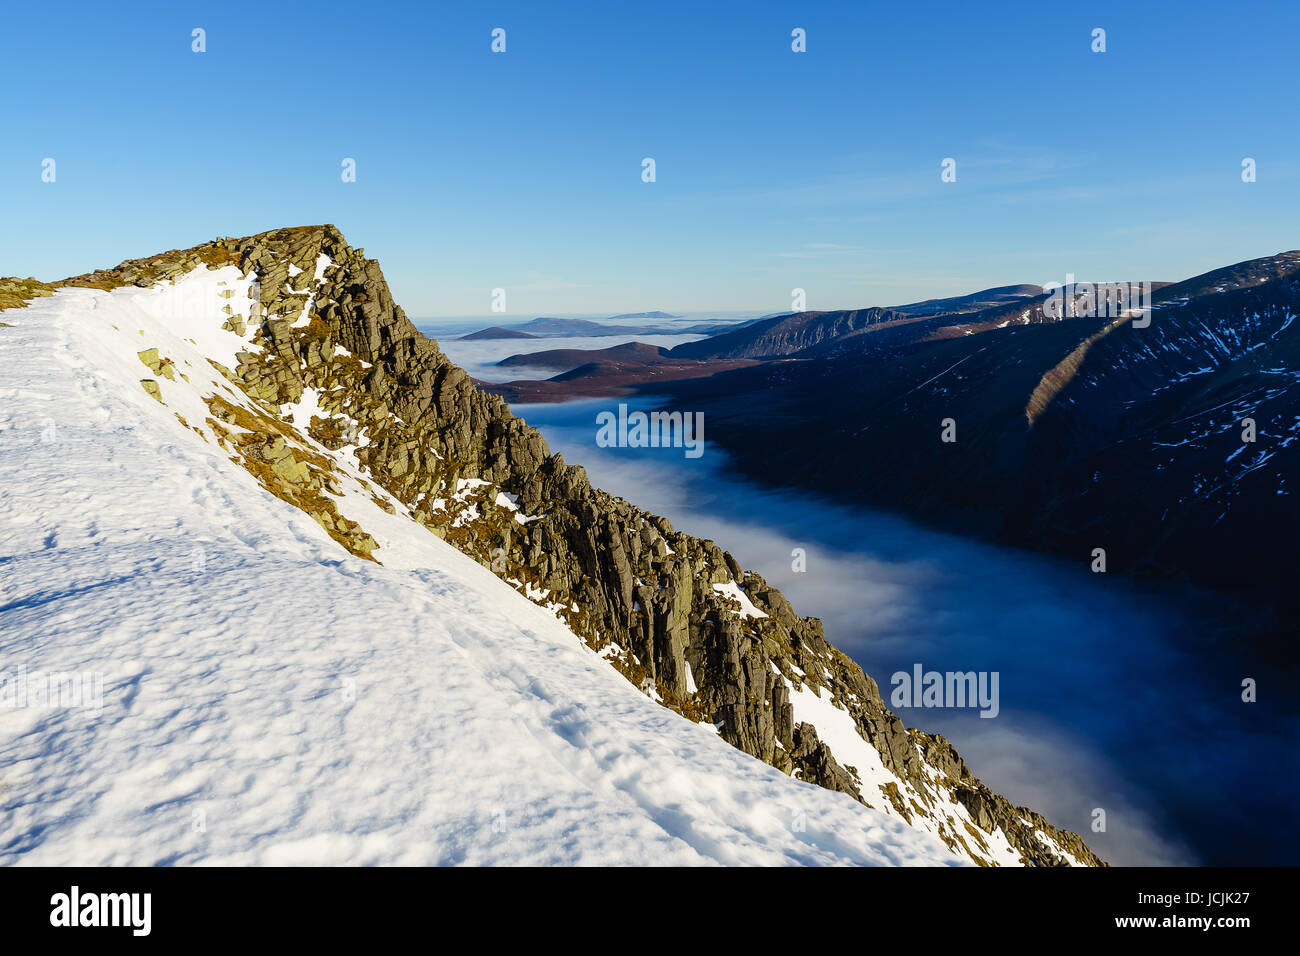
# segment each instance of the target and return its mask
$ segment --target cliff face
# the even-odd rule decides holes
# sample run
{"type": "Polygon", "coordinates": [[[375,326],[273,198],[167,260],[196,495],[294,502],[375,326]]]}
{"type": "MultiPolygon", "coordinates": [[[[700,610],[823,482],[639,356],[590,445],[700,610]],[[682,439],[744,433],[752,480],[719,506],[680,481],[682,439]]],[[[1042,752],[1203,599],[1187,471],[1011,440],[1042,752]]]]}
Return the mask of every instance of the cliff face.
{"type": "MultiPolygon", "coordinates": [[[[373,500],[390,511],[397,507],[566,622],[573,632],[648,695],[691,720],[711,723],[732,746],[804,780],[837,791],[939,836],[957,855],[986,864],[1103,865],[1077,835],[1058,829],[1028,808],[1016,808],[978,781],[945,739],[907,728],[883,703],[876,683],[825,639],[819,620],[799,617],[783,596],[714,543],[678,532],[665,520],[591,486],[583,470],[550,453],[540,433],[512,415],[502,399],[481,391],[416,329],[393,300],[377,263],[349,246],[333,226],[286,229],[156,256],[55,284],[104,288],[169,281],[198,268],[236,268],[245,285],[232,284],[210,320],[243,342],[230,365],[211,358],[213,366],[250,400],[245,406],[211,395],[205,425],[183,424],[220,443],[270,491],[309,512],[340,544],[357,556],[383,562],[383,551],[362,527],[339,513],[331,455],[353,457],[368,480],[388,494],[373,500]],[[307,412],[284,415],[285,405],[307,412]]],[[[145,350],[140,359],[154,374],[169,378],[168,358],[145,350]]],[[[161,402],[156,379],[141,382],[161,402]]]]}

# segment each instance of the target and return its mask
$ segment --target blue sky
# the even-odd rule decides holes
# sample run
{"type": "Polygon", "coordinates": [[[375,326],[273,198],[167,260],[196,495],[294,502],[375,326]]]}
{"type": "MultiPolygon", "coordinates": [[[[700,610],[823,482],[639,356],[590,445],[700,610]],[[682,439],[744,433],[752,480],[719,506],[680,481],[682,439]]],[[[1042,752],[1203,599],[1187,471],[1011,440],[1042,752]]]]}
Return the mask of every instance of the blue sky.
{"type": "Polygon", "coordinates": [[[658,1],[648,4],[235,3],[8,4],[0,48],[5,107],[0,162],[0,273],[57,278],[165,249],[292,224],[332,222],[382,264],[398,300],[413,317],[488,314],[492,288],[507,289],[508,320],[565,312],[785,310],[798,286],[812,309],[885,305],[1012,282],[1180,278],[1231,262],[1300,247],[1300,124],[1296,124],[1300,14],[1295,3],[810,3],[701,5],[658,1]],[[807,53],[791,52],[792,28],[807,30],[807,53]],[[492,28],[506,29],[506,53],[490,52],[492,28]],[[191,52],[192,28],[206,29],[207,53],[191,52]],[[1257,160],[1257,182],[1241,182],[1242,158],[1257,160]],[[940,162],[956,159],[957,182],[940,182],[940,162]],[[340,181],[343,158],[357,160],[357,182],[340,181]],[[641,182],[642,158],[655,158],[657,182],[641,182]],[[1093,28],[1106,29],[1107,52],[1090,51],[1093,28]],[[44,158],[56,159],[57,182],[40,181],[44,158]]]}

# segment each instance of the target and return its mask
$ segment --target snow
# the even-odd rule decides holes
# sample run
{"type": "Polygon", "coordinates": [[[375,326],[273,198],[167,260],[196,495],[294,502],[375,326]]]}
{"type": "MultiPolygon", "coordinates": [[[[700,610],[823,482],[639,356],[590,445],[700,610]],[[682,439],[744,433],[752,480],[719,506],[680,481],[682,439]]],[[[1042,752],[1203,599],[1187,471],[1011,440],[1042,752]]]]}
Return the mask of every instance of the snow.
{"type": "Polygon", "coordinates": [[[116,290],[111,294],[93,290],[92,304],[82,302],[84,307],[100,310],[96,317],[117,324],[124,332],[133,321],[138,332],[152,319],[178,337],[192,342],[205,359],[211,359],[232,370],[237,366],[236,352],[253,350],[250,344],[255,326],[249,319],[253,302],[251,296],[253,280],[244,278],[236,266],[227,266],[215,270],[197,269],[181,277],[173,284],[160,284],[147,288],[128,287],[116,290]],[[236,315],[242,315],[248,327],[245,337],[220,327],[227,315],[221,311],[227,304],[236,315]]]}
{"type": "Polygon", "coordinates": [[[316,291],[324,277],[325,271],[333,265],[332,261],[326,254],[319,254],[317,260],[313,280],[305,303],[299,315],[291,325],[296,328],[304,327],[310,323],[311,313],[314,306],[316,291]]]}
{"type": "MultiPolygon", "coordinates": [[[[377,564],[350,556],[307,515],[266,492],[221,448],[175,418],[202,430],[205,394],[244,397],[204,363],[208,354],[227,365],[247,342],[219,328],[221,314],[194,315],[166,299],[178,289],[66,290],[5,315],[0,334],[0,671],[101,676],[100,707],[0,707],[0,864],[82,865],[579,864],[961,864],[936,838],[842,795],[793,780],[647,698],[544,609],[409,519],[374,505],[356,465],[337,455],[347,488],[338,505],[378,540],[377,564]],[[192,380],[159,380],[164,406],[139,387],[150,374],[135,353],[154,346],[192,380]]],[[[243,280],[229,270],[197,271],[177,285],[240,290],[243,280]]],[[[290,414],[303,425],[319,397],[305,395],[290,414]]]]}
{"type": "Polygon", "coordinates": [[[544,517],[540,515],[530,516],[523,515],[518,506],[518,496],[507,492],[498,492],[494,500],[496,506],[512,513],[513,520],[521,526],[544,517]]]}
{"type": "Polygon", "coordinates": [[[816,727],[819,740],[827,744],[841,766],[853,766],[858,772],[863,784],[862,791],[865,798],[874,803],[879,802],[877,785],[901,782],[884,767],[881,757],[874,747],[858,734],[850,713],[835,706],[829,695],[822,697],[817,688],[805,684],[797,689],[791,685],[790,694],[794,723],[808,722],[816,727]]]}
{"type": "MultiPolygon", "coordinates": [[[[858,733],[852,716],[833,702],[828,692],[824,697],[814,686],[806,685],[796,688],[787,679],[795,726],[804,721],[815,726],[819,740],[826,744],[839,765],[857,770],[862,796],[873,806],[892,816],[897,813],[891,802],[882,792],[881,788],[890,785],[897,787],[905,802],[929,803],[930,799],[894,775],[886,768],[878,751],[858,733]]],[[[982,855],[1004,866],[1019,866],[1020,856],[1000,828],[991,833],[980,833],[987,846],[982,855]]],[[[942,809],[955,825],[953,829],[969,842],[970,837],[965,825],[975,825],[964,805],[955,802],[942,809]]],[[[939,828],[932,820],[918,816],[916,825],[935,834],[939,828]]],[[[942,792],[943,788],[935,769],[927,765],[926,770],[935,790],[942,792]]],[[[1052,849],[1060,849],[1052,842],[1052,849]]]]}
{"type": "Polygon", "coordinates": [[[758,609],[734,581],[724,583],[717,583],[713,584],[713,590],[740,604],[739,616],[743,618],[764,618],[769,617],[766,613],[758,609]]]}
{"type": "Polygon", "coordinates": [[[291,405],[283,406],[286,415],[291,421],[295,428],[300,430],[305,434],[312,417],[329,418],[329,414],[320,407],[320,395],[316,389],[308,387],[304,389],[298,402],[291,405]]]}
{"type": "Polygon", "coordinates": [[[452,498],[459,502],[467,501],[469,497],[475,493],[481,488],[487,486],[491,483],[483,479],[473,478],[462,478],[457,480],[456,491],[452,498]]]}

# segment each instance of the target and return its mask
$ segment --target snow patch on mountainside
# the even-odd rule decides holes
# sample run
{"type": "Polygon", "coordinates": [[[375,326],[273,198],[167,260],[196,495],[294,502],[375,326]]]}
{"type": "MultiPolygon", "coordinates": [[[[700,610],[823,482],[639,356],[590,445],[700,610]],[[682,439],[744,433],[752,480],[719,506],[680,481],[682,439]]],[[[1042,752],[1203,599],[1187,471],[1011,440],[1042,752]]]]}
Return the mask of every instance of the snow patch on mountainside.
{"type": "Polygon", "coordinates": [[[738,603],[741,609],[737,612],[741,618],[767,618],[767,614],[756,607],[735,581],[713,584],[713,590],[738,603]]]}
{"type": "Polygon", "coordinates": [[[215,439],[209,397],[252,411],[248,398],[207,361],[231,366],[252,341],[186,304],[189,296],[247,303],[251,285],[233,268],[203,270],[149,289],[67,289],[6,315],[0,345],[0,670],[12,694],[19,674],[99,675],[101,694],[95,707],[0,699],[0,864],[222,864],[960,864],[940,839],[839,794],[791,779],[641,694],[553,616],[413,521],[403,505],[368,480],[349,451],[328,452],[304,432],[322,398],[313,392],[282,412],[305,446],[334,463],[332,502],[376,540],[375,563],[352,555],[303,511],[267,492],[215,439]],[[138,353],[155,348],[174,375],[152,373],[138,353]]]}

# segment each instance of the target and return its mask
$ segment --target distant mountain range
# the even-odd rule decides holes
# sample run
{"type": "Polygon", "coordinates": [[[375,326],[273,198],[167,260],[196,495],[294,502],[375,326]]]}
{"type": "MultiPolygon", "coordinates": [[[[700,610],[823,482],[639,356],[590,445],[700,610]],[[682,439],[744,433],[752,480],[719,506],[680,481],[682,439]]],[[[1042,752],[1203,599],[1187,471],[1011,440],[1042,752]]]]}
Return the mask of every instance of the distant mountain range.
{"type": "MultiPolygon", "coordinates": [[[[764,482],[812,489],[840,501],[896,510],[943,529],[1066,557],[1089,569],[1095,549],[1104,549],[1107,571],[1209,587],[1241,596],[1258,617],[1248,627],[1280,640],[1300,621],[1300,525],[1291,482],[1300,469],[1300,251],[1227,266],[1178,283],[1150,282],[1150,325],[1138,315],[1098,315],[1089,307],[1096,290],[1080,283],[1050,295],[1037,286],[1015,285],[901,306],[778,316],[652,355],[612,376],[598,366],[590,370],[607,389],[621,386],[668,396],[666,407],[704,411],[712,437],[741,472],[764,482]],[[697,373],[666,381],[651,375],[673,361],[697,363],[697,373]],[[942,441],[943,422],[952,419],[954,442],[942,441]],[[743,358],[745,368],[717,367],[743,358]]],[[[507,397],[527,391],[527,382],[488,387],[507,397]]],[[[566,385],[573,390],[584,378],[570,369],[566,385]]]]}
{"type": "MultiPolygon", "coordinates": [[[[684,335],[689,334],[712,335],[747,325],[756,320],[737,323],[703,323],[684,328],[653,326],[615,325],[583,319],[539,317],[511,328],[497,326],[486,328],[464,336],[461,340],[562,337],[596,337],[642,335],[684,335]]],[[[661,312],[647,312],[612,316],[609,321],[646,318],[673,319],[681,317],[661,312]]]]}
{"type": "Polygon", "coordinates": [[[515,338],[568,337],[579,336],[596,337],[624,335],[673,334],[675,330],[649,326],[613,325],[588,320],[548,317],[539,317],[513,328],[491,327],[462,337],[468,340],[515,338]]]}

